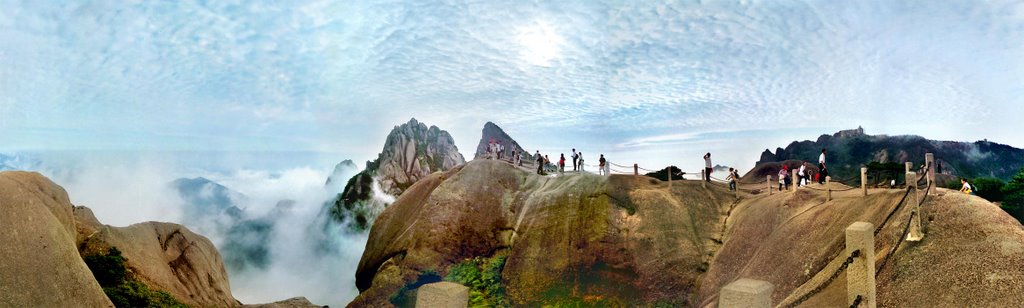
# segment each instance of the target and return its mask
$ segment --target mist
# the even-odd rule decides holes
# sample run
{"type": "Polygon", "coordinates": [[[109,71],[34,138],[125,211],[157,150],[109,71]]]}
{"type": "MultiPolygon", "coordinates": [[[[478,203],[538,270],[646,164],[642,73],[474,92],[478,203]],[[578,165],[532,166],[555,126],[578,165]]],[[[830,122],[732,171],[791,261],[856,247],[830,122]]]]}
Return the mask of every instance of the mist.
{"type": "MultiPolygon", "coordinates": [[[[355,284],[355,271],[367,240],[367,233],[350,233],[347,226],[329,222],[323,204],[341,191],[330,191],[324,184],[334,166],[325,160],[278,162],[259,169],[252,163],[229,168],[203,168],[204,163],[190,161],[205,158],[191,154],[187,159],[175,154],[63,152],[31,155],[38,163],[22,168],[40,172],[66,189],[73,204],[90,207],[102,223],[115,226],[124,226],[147,221],[162,221],[178,223],[210,239],[221,253],[228,271],[233,296],[245,304],[268,303],[302,295],[317,305],[344,306],[359,294],[355,284]],[[207,214],[203,217],[186,217],[190,205],[170,183],[177,179],[206,178],[230,190],[230,203],[240,209],[241,215],[230,217],[224,213],[207,214]],[[266,261],[256,266],[240,266],[237,262],[239,253],[229,247],[259,247],[266,261]],[[269,226],[258,233],[232,232],[237,226],[255,221],[269,226]]],[[[333,175],[346,180],[359,171],[354,168],[334,170],[333,175]]],[[[205,197],[212,193],[209,184],[197,189],[194,194],[205,197]]],[[[208,157],[212,161],[233,161],[222,152],[220,157],[208,157]]]]}

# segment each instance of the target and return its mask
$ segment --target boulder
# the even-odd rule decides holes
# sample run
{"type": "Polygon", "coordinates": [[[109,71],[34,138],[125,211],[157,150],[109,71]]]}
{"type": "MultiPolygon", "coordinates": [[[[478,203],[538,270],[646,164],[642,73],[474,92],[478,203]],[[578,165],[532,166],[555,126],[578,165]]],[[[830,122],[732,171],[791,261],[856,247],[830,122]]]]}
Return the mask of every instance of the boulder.
{"type": "Polygon", "coordinates": [[[67,194],[62,188],[37,173],[9,171],[0,173],[0,225],[4,226],[4,232],[0,232],[0,246],[4,255],[0,260],[0,306],[11,307],[113,307],[111,303],[80,256],[76,247],[76,226],[67,194]]]}

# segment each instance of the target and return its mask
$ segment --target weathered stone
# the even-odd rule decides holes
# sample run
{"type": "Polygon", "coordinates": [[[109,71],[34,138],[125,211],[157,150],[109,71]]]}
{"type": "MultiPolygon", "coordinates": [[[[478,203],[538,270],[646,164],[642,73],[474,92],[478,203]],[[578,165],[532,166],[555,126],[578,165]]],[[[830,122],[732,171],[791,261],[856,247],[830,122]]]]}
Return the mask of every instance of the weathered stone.
{"type": "Polygon", "coordinates": [[[449,282],[438,282],[420,286],[417,291],[416,308],[463,308],[468,306],[468,288],[457,283],[449,282]]]}
{"type": "Polygon", "coordinates": [[[720,296],[718,308],[767,308],[772,307],[771,296],[774,291],[774,286],[770,283],[764,281],[742,278],[731,283],[722,289],[720,296]]]}
{"type": "Polygon", "coordinates": [[[850,256],[857,250],[858,256],[853,259],[853,263],[849,265],[846,272],[847,280],[847,298],[848,304],[852,305],[857,298],[860,297],[860,307],[876,308],[875,294],[876,296],[875,275],[874,226],[871,223],[865,222],[857,222],[850,225],[846,230],[846,255],[850,256]]]}

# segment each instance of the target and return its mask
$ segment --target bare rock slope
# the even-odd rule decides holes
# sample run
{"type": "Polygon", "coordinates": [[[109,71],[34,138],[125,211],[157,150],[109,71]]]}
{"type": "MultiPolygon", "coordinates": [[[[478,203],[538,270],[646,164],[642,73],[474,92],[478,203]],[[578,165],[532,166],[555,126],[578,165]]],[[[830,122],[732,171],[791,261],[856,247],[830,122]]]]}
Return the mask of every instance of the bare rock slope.
{"type": "MultiPolygon", "coordinates": [[[[911,212],[909,206],[896,207],[907,193],[899,189],[871,189],[866,197],[857,190],[835,192],[833,201],[826,201],[817,184],[792,192],[753,195],[739,194],[739,200],[718,183],[704,189],[696,180],[666,183],[645,177],[576,175],[553,177],[536,176],[499,161],[477,160],[443,174],[434,174],[417,183],[381,214],[373,228],[357,273],[357,285],[362,293],[349,306],[389,306],[398,294],[415,286],[426,275],[447,276],[456,264],[472,258],[507,257],[499,279],[509,304],[516,306],[577,305],[715,307],[721,287],[741,277],[764,280],[774,284],[773,303],[789,304],[819,285],[842,263],[843,230],[853,222],[866,221],[878,226],[875,253],[879,304],[892,307],[974,306],[1018,306],[1024,298],[1024,226],[986,200],[941,189],[925,199],[922,208],[927,234],[923,242],[899,244],[911,212]]],[[[803,303],[804,307],[845,306],[845,278],[844,274],[803,303]]]]}
{"type": "Polygon", "coordinates": [[[76,224],[66,192],[51,181],[35,173],[9,171],[0,173],[0,223],[6,231],[0,233],[0,247],[3,251],[0,261],[0,307],[72,307],[76,306],[97,307],[113,307],[111,303],[80,256],[76,247],[75,228],[76,224]]]}
{"type": "Polygon", "coordinates": [[[152,222],[141,223],[126,227],[114,227],[101,224],[88,208],[72,205],[65,190],[37,173],[14,171],[0,172],[0,224],[7,230],[0,233],[0,246],[4,252],[0,262],[0,306],[51,307],[111,307],[113,306],[81,256],[106,252],[111,247],[117,247],[127,259],[127,270],[149,288],[167,292],[180,302],[195,307],[233,307],[241,305],[231,294],[227,276],[219,253],[209,240],[177,224],[152,222]]]}

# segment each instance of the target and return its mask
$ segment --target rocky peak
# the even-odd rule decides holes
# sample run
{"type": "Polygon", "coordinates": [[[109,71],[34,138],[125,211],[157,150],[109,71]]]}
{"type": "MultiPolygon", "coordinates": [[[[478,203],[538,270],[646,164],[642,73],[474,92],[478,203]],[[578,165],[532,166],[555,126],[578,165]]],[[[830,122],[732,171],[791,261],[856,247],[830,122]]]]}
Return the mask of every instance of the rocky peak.
{"type": "Polygon", "coordinates": [[[350,175],[358,170],[356,164],[351,160],[346,159],[336,165],[331,174],[325,182],[325,186],[333,192],[340,191],[344,186],[347,179],[344,175],[350,175]]]}
{"type": "Polygon", "coordinates": [[[487,148],[490,142],[495,142],[504,146],[506,150],[507,154],[511,155],[511,151],[515,150],[519,153],[525,153],[526,151],[512,138],[498,126],[492,122],[487,122],[482,130],[482,136],[474,155],[474,159],[484,158],[486,155],[487,148]]]}
{"type": "Polygon", "coordinates": [[[465,159],[459,152],[451,135],[435,126],[428,126],[412,118],[409,122],[394,127],[387,137],[383,149],[376,160],[367,162],[367,168],[349,179],[342,192],[333,200],[328,202],[330,215],[340,222],[347,223],[353,231],[363,232],[367,229],[380,211],[388,205],[390,196],[375,196],[379,192],[394,196],[399,195],[419,180],[437,171],[447,171],[465,163],[465,159]]]}
{"type": "Polygon", "coordinates": [[[434,126],[429,127],[413,118],[407,123],[394,127],[387,137],[384,146],[376,161],[368,162],[367,171],[375,172],[381,182],[381,186],[384,192],[395,195],[399,194],[418,180],[434,172],[448,170],[465,162],[464,158],[455,145],[453,139],[449,133],[434,126]]]}

